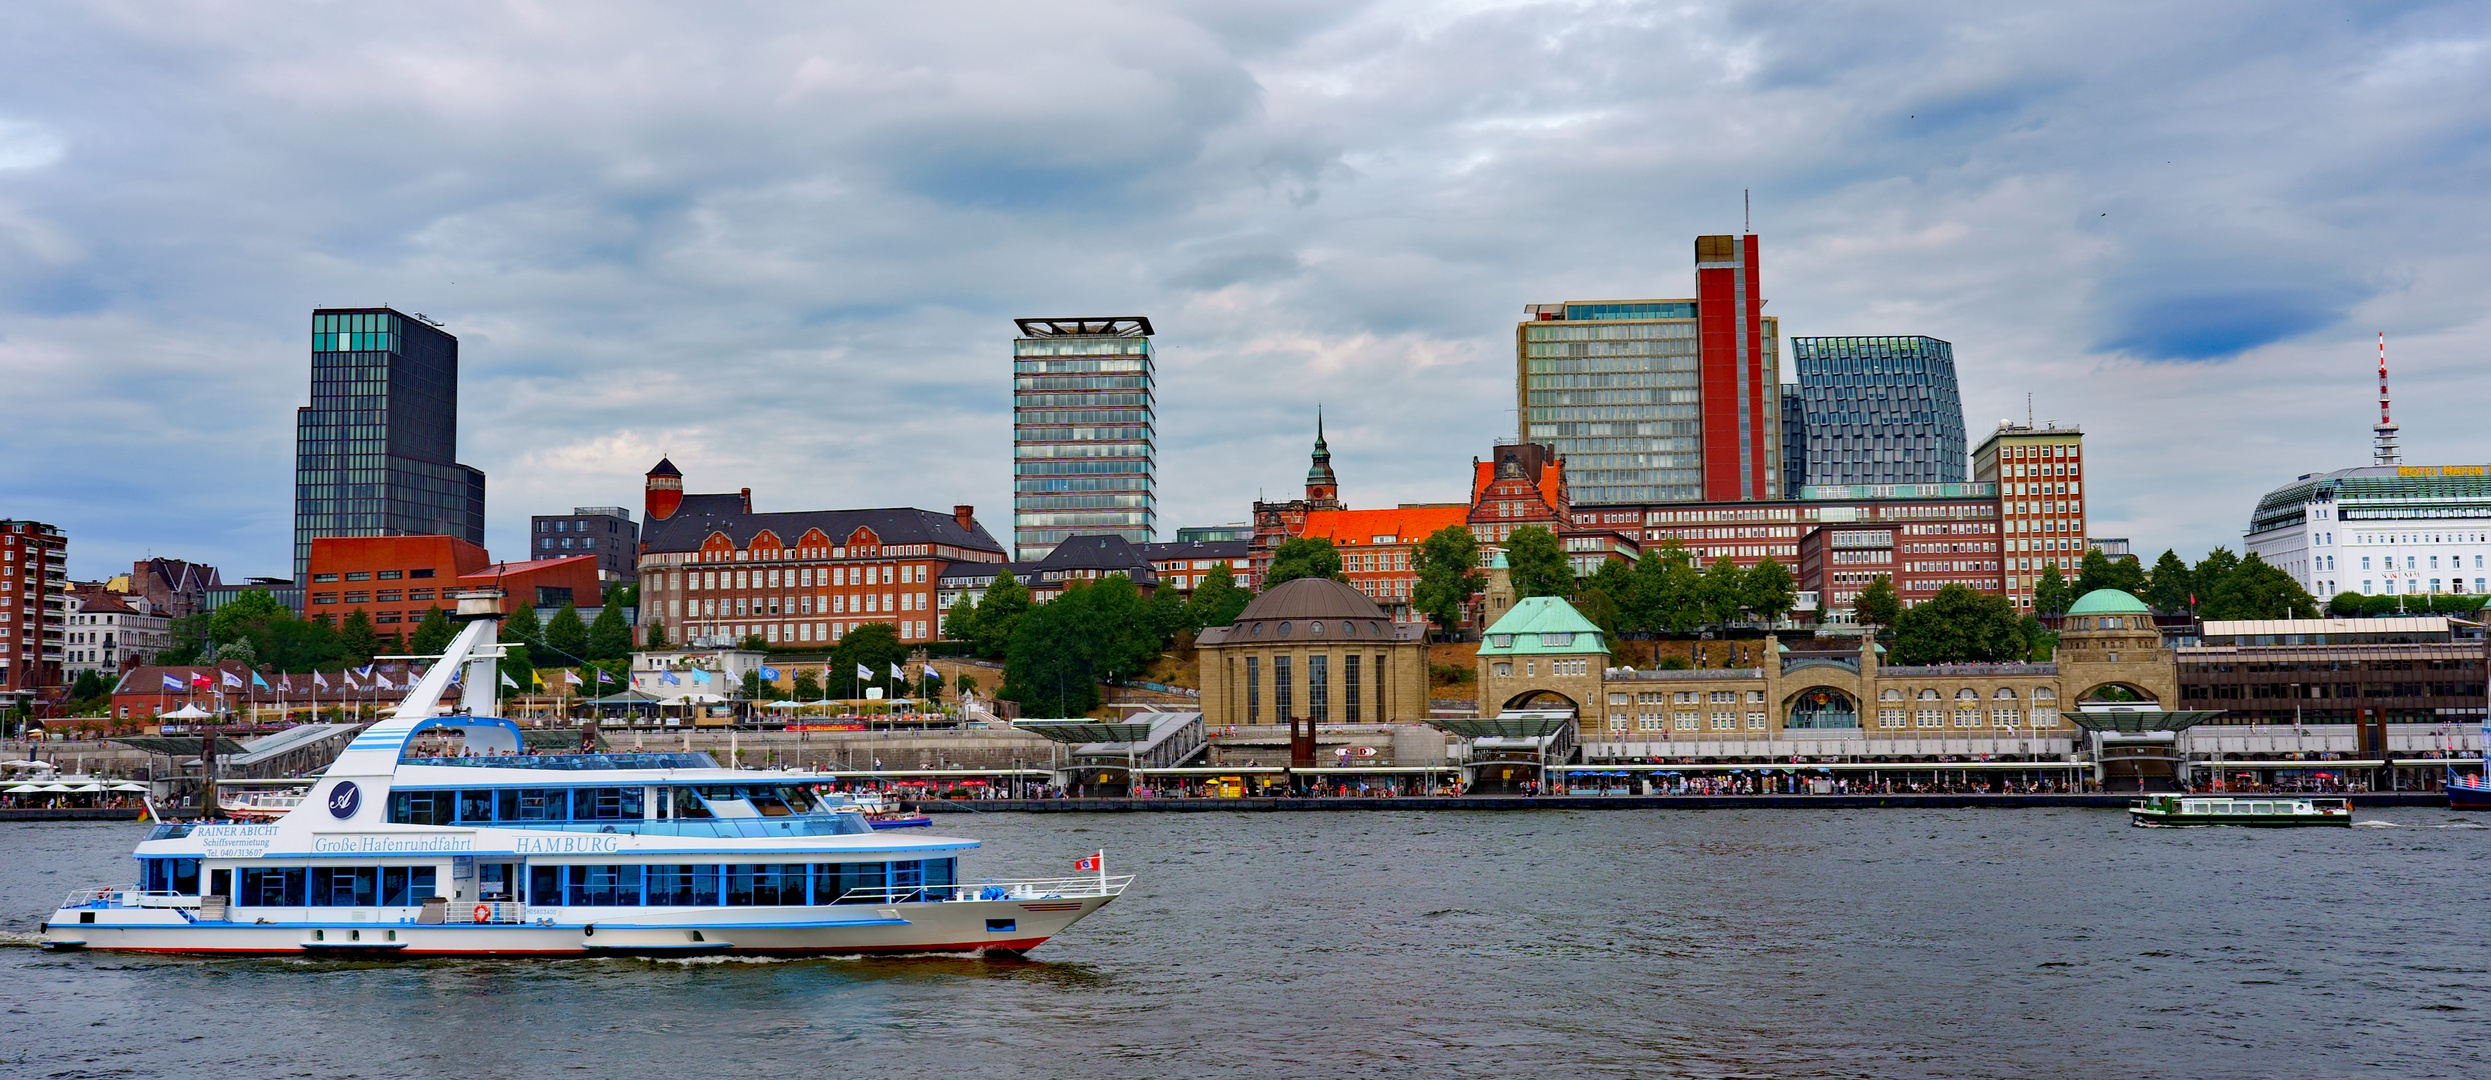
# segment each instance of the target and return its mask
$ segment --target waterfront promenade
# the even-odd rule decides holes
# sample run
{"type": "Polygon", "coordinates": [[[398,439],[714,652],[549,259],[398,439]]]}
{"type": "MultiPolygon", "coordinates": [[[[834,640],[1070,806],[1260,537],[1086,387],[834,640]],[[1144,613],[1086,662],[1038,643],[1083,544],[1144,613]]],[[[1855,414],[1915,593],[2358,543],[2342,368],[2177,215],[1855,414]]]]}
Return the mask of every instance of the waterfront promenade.
{"type": "MultiPolygon", "coordinates": [[[[1205,798],[1150,798],[1104,797],[1046,799],[912,800],[908,806],[923,813],[1122,813],[1145,812],[1185,813],[1381,810],[1424,811],[1634,810],[1919,808],[1926,809],[2080,807],[2119,809],[2139,797],[2138,793],[2068,793],[2022,794],[1935,793],[1927,794],[1601,795],[1479,795],[1387,798],[1352,796],[1205,798]]],[[[2441,792],[2345,793],[2357,808],[2408,807],[2445,807],[2447,797],[2441,792]]]]}

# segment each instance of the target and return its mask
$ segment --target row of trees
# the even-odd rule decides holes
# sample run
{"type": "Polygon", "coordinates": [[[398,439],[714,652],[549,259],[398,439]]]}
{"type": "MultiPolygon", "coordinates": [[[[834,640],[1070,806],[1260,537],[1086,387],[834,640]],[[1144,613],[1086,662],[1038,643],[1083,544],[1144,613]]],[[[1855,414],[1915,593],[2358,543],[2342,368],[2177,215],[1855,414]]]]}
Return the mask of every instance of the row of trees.
{"type": "Polygon", "coordinates": [[[2322,605],[2288,573],[2265,562],[2255,553],[2243,557],[2219,546],[2192,567],[2171,550],[2166,550],[2149,570],[2133,560],[2112,558],[2095,549],[2083,555],[2072,583],[2054,563],[2042,571],[2034,592],[2034,609],[2044,614],[2061,614],[2076,600],[2097,589],[2116,589],[2136,595],[2155,611],[2165,614],[2190,614],[2202,619],[2226,620],[2316,617],[2322,605]]]}

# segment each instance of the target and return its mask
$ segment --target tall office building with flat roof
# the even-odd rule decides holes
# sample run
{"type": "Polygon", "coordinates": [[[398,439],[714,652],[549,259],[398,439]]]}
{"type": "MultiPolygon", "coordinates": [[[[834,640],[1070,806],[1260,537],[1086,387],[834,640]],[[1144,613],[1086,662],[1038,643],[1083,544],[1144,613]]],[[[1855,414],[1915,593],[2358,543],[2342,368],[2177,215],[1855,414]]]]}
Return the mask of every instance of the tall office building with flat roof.
{"type": "Polygon", "coordinates": [[[1020,335],[1014,342],[1014,559],[1026,562],[1044,559],[1065,537],[1109,533],[1139,546],[1155,540],[1155,368],[1151,345],[1152,325],[1145,316],[1015,319],[1020,335]]]}
{"type": "Polygon", "coordinates": [[[378,308],[317,308],[312,315],[311,404],[298,410],[294,566],[296,585],[305,584],[312,540],[324,537],[446,535],[480,545],[484,540],[485,480],[483,472],[455,462],[458,395],[458,339],[419,317],[378,308]]]}
{"type": "Polygon", "coordinates": [[[1697,298],[1587,301],[1529,305],[1517,329],[1519,442],[1552,445],[1563,459],[1575,505],[1779,499],[1783,495],[1780,379],[1777,320],[1762,315],[1755,235],[1697,237],[1697,298]]]}
{"type": "Polygon", "coordinates": [[[1803,337],[1789,339],[1801,400],[1801,415],[1783,420],[1800,426],[1805,444],[1805,486],[1836,486],[1964,483],[1967,441],[1951,343],[1915,335],[1803,337]]]}

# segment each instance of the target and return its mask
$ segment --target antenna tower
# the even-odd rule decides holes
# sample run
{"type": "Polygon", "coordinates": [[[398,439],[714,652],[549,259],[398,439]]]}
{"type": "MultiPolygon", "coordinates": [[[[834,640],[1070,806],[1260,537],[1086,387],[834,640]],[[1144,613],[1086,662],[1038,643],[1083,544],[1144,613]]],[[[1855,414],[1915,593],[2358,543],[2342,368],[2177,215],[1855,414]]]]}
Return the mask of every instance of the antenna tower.
{"type": "Polygon", "coordinates": [[[2384,335],[2381,331],[2378,340],[2378,367],[2380,420],[2374,428],[2374,466],[2397,466],[2401,460],[2397,441],[2399,427],[2390,417],[2388,374],[2384,345],[2384,335]]]}

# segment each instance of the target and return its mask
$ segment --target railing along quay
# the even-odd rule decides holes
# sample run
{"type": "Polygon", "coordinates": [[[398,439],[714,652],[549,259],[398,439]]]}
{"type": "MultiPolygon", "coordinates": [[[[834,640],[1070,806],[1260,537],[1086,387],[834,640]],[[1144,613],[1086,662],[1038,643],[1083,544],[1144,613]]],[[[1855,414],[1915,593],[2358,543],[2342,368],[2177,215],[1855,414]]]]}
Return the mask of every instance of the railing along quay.
{"type": "MultiPolygon", "coordinates": [[[[2126,808],[2140,793],[1964,794],[1615,795],[1502,795],[1367,797],[1362,796],[1197,798],[1150,798],[1104,797],[1045,799],[909,801],[908,806],[922,813],[965,813],[1016,812],[1053,813],[1349,811],[1353,810],[1464,811],[1696,809],[2029,808],[2051,807],[2126,808]]],[[[2346,794],[2356,808],[2446,807],[2446,796],[2439,792],[2381,792],[2346,794]]]]}

